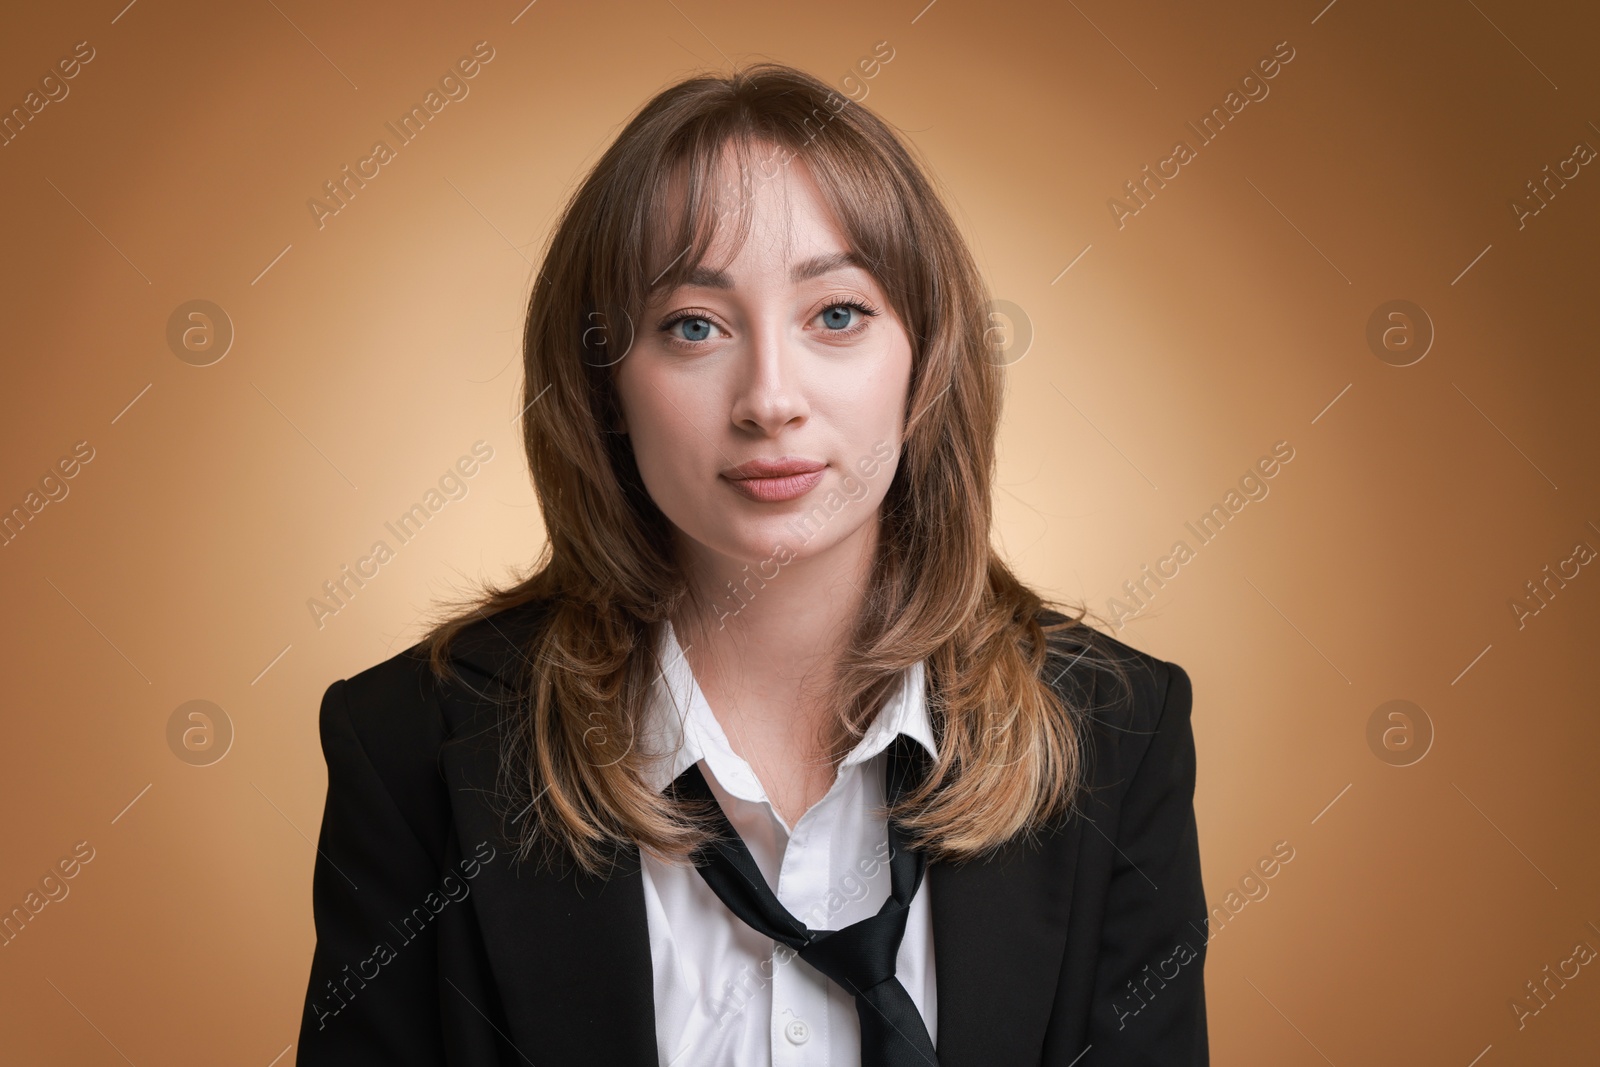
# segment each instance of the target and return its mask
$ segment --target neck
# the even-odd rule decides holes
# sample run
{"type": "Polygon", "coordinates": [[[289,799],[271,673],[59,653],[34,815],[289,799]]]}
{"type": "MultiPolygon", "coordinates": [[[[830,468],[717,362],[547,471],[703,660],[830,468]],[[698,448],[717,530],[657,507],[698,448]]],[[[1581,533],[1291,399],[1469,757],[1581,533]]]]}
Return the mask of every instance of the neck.
{"type": "Polygon", "coordinates": [[[750,762],[790,751],[799,762],[815,761],[821,727],[833,710],[822,703],[851,635],[867,588],[877,544],[877,525],[869,521],[846,539],[815,555],[757,566],[700,550],[687,555],[686,573],[691,593],[674,625],[697,681],[736,750],[750,762]]]}

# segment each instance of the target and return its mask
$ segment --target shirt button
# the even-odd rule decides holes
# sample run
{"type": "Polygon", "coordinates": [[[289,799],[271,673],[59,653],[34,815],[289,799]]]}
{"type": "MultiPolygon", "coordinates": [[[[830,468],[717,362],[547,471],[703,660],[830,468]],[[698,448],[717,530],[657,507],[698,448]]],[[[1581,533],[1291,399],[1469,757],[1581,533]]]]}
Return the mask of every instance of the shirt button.
{"type": "Polygon", "coordinates": [[[789,1023],[785,1029],[785,1034],[789,1041],[796,1045],[803,1045],[809,1038],[809,1027],[805,1022],[797,1019],[789,1023]]]}

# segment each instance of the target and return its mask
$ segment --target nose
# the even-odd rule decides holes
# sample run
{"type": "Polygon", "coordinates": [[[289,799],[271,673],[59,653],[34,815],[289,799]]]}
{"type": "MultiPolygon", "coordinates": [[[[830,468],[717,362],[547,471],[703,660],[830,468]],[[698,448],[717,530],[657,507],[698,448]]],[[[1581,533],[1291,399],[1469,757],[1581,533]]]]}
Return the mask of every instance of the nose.
{"type": "Polygon", "coordinates": [[[739,368],[734,387],[730,415],[733,424],[743,431],[772,437],[784,429],[802,426],[810,414],[798,366],[800,352],[785,335],[783,324],[774,318],[760,322],[747,333],[748,344],[740,355],[739,368]]]}

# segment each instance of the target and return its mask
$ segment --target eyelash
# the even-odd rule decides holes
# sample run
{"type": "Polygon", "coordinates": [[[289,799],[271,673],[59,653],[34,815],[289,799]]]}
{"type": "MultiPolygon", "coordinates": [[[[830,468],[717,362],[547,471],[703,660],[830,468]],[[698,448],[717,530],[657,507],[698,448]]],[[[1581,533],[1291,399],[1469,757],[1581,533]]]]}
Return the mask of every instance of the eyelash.
{"type": "MultiPolygon", "coordinates": [[[[845,298],[829,301],[818,313],[842,306],[851,308],[861,313],[863,317],[856,325],[843,330],[827,330],[828,334],[837,337],[854,337],[868,327],[872,318],[881,314],[878,309],[856,298],[845,298]]],[[[659,328],[668,344],[684,348],[692,348],[705,344],[705,340],[693,341],[671,335],[674,328],[685,321],[700,319],[722,328],[710,315],[691,309],[678,313],[661,324],[659,328]]]]}

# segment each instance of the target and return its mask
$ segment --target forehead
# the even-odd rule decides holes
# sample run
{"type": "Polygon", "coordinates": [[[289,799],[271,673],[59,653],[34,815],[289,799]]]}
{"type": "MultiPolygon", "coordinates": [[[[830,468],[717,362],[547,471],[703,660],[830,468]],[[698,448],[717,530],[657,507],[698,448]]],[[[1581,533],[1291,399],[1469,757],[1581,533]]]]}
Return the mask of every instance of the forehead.
{"type": "MultiPolygon", "coordinates": [[[[787,274],[788,282],[798,284],[835,271],[853,268],[866,272],[866,266],[859,256],[848,250],[836,250],[809,255],[802,259],[790,259],[787,274]]],[[[691,269],[685,277],[683,284],[714,289],[732,289],[737,272],[701,264],[691,269]]]]}
{"type": "Polygon", "coordinates": [[[671,168],[664,181],[652,225],[654,270],[647,276],[655,293],[672,284],[730,289],[738,277],[756,270],[782,274],[796,284],[835,270],[867,267],[852,247],[805,161],[768,142],[740,146],[730,142],[718,151],[716,159],[693,167],[687,160],[671,168]],[[690,180],[695,182],[693,210],[695,218],[690,218],[690,180]],[[695,260],[696,233],[705,252],[695,260]]]}

